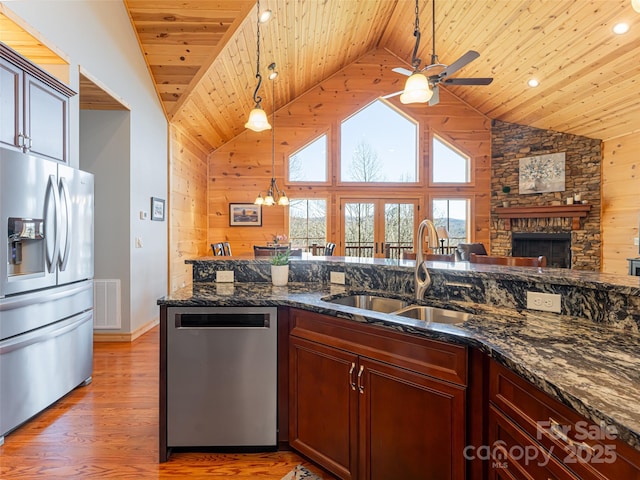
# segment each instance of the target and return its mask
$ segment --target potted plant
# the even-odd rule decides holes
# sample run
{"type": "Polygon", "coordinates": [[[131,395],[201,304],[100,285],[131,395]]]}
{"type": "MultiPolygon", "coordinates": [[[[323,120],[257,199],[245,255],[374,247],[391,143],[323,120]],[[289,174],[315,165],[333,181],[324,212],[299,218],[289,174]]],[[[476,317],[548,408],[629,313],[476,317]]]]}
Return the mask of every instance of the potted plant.
{"type": "Polygon", "coordinates": [[[272,283],[275,286],[283,286],[288,283],[289,261],[291,252],[289,248],[287,250],[275,252],[270,258],[272,283]]]}
{"type": "MultiPolygon", "coordinates": [[[[511,190],[511,187],[506,185],[502,187],[502,191],[504,194],[508,194],[511,190]]],[[[502,203],[503,207],[509,207],[509,202],[508,200],[504,200],[502,203]]]]}

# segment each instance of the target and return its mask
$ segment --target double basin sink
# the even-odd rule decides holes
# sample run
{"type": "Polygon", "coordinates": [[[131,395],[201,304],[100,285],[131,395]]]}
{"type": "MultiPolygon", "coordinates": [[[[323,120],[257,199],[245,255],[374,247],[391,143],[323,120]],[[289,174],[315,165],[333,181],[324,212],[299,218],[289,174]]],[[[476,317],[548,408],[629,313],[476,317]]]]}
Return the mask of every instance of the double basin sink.
{"type": "Polygon", "coordinates": [[[344,305],[382,313],[386,313],[428,322],[450,324],[455,324],[462,323],[472,316],[468,313],[434,307],[411,304],[403,300],[372,295],[358,294],[360,295],[350,295],[333,299],[324,300],[330,303],[344,305]]]}

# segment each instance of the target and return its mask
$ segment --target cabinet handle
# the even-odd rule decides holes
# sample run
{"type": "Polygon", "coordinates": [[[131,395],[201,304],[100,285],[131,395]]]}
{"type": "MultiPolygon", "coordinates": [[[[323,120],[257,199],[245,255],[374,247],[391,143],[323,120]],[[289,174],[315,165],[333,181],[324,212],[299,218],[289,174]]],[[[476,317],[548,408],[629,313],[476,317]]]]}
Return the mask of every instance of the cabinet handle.
{"type": "Polygon", "coordinates": [[[356,384],[353,377],[353,373],[355,369],[355,365],[356,366],[354,362],[352,362],[351,365],[349,372],[349,380],[351,388],[355,391],[356,389],[356,384]]]}
{"type": "Polygon", "coordinates": [[[32,148],[32,137],[28,136],[26,137],[28,140],[28,145],[27,150],[31,150],[32,148]]]}
{"type": "Polygon", "coordinates": [[[358,389],[361,394],[364,393],[364,387],[362,384],[362,375],[364,370],[364,366],[362,365],[361,365],[357,376],[358,382],[358,389]]]}
{"type": "Polygon", "coordinates": [[[588,444],[584,442],[578,442],[570,438],[563,430],[561,426],[557,421],[550,417],[549,419],[550,425],[550,430],[553,435],[557,438],[561,440],[568,445],[578,450],[584,450],[588,451],[591,455],[595,454],[593,447],[588,444]]]}
{"type": "Polygon", "coordinates": [[[18,146],[24,150],[25,148],[25,136],[22,132],[18,133],[18,146]]]}

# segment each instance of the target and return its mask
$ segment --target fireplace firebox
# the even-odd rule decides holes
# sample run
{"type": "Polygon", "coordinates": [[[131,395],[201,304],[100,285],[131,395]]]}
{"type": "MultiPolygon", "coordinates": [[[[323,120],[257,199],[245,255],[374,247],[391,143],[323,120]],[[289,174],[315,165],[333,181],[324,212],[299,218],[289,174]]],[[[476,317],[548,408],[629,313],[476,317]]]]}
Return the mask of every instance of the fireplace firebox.
{"type": "Polygon", "coordinates": [[[514,232],[512,235],[512,256],[518,256],[535,257],[543,255],[547,258],[547,266],[557,268],[571,268],[571,233],[534,233],[526,232],[518,233],[514,232]]]}

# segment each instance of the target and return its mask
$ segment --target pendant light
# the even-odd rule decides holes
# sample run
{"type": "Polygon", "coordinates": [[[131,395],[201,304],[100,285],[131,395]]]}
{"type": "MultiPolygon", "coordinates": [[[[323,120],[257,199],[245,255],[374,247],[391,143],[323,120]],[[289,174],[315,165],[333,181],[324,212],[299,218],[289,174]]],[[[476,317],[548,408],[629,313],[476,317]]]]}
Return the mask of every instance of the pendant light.
{"type": "Polygon", "coordinates": [[[631,0],[631,4],[633,9],[637,12],[640,13],[640,0],[631,0]]]}
{"type": "Polygon", "coordinates": [[[262,98],[258,94],[262,81],[262,77],[260,73],[260,25],[271,19],[271,10],[266,10],[261,16],[260,9],[260,0],[257,0],[257,58],[256,77],[258,82],[253,95],[255,105],[249,116],[248,120],[244,127],[256,132],[260,132],[271,128],[266,115],[261,106],[262,98]]]}
{"type": "Polygon", "coordinates": [[[272,170],[272,177],[265,197],[262,197],[261,191],[253,204],[260,205],[272,206],[276,204],[283,206],[289,205],[289,200],[285,192],[278,187],[275,177],[275,80],[278,75],[275,63],[271,63],[268,68],[270,72],[269,78],[272,82],[272,96],[274,103],[272,115],[272,139],[271,150],[272,170]]]}
{"type": "MultiPolygon", "coordinates": [[[[429,101],[433,95],[433,91],[426,76],[419,69],[421,61],[417,56],[420,41],[419,16],[419,9],[418,0],[416,0],[415,7],[415,18],[414,35],[416,39],[411,62],[414,70],[410,77],[406,80],[404,90],[400,97],[400,101],[404,104],[419,103],[425,103],[429,101]]],[[[435,16],[435,0],[433,1],[433,15],[435,16]]],[[[435,17],[434,18],[434,31],[435,29],[435,17]]],[[[435,31],[433,37],[435,40],[435,31]]]]}

